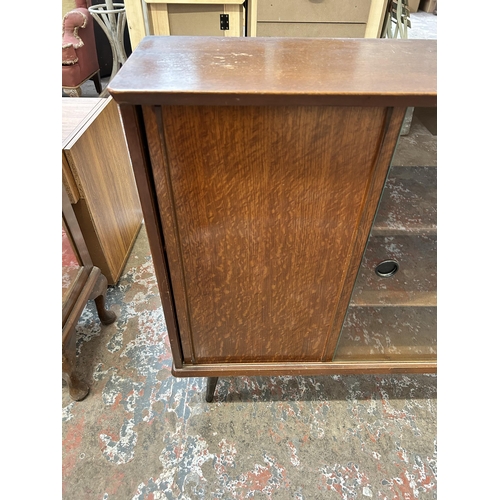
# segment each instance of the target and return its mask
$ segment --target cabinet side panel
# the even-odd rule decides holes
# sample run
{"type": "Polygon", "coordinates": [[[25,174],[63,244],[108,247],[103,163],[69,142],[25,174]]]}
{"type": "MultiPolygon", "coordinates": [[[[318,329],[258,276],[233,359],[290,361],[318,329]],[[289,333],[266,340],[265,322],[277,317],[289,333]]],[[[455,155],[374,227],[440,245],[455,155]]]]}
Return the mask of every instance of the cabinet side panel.
{"type": "MultiPolygon", "coordinates": [[[[76,171],[82,198],[84,198],[89,211],[99,247],[97,251],[103,254],[111,274],[111,282],[116,283],[120,276],[138,232],[142,221],[142,213],[127,146],[116,103],[110,99],[94,120],[81,135],[78,140],[66,153],[70,166],[76,171]]],[[[91,256],[95,249],[89,245],[91,256]]]]}
{"type": "MultiPolygon", "coordinates": [[[[145,132],[143,113],[140,107],[121,104],[119,109],[124,128],[135,178],[139,195],[156,276],[161,299],[171,348],[173,361],[172,369],[182,369],[185,354],[182,349],[179,335],[179,331],[171,287],[171,282],[165,255],[163,236],[161,230],[151,170],[151,164],[145,132]]],[[[189,352],[186,359],[191,360],[189,352]]]]}
{"type": "Polygon", "coordinates": [[[158,191],[158,202],[163,221],[174,221],[175,230],[164,228],[166,241],[177,238],[180,277],[172,282],[175,299],[185,297],[185,311],[188,316],[181,338],[191,338],[197,363],[261,361],[321,361],[347,274],[356,274],[357,268],[352,268],[352,256],[386,125],[386,109],[354,107],[181,107],[171,106],[162,108],[163,139],[166,159],[163,168],[169,172],[154,172],[170,182],[169,195],[158,191]]]}
{"type": "Polygon", "coordinates": [[[172,284],[176,318],[178,324],[184,362],[195,363],[194,350],[191,334],[190,316],[185,281],[185,273],[178,230],[177,214],[173,203],[173,199],[169,165],[164,136],[161,131],[162,125],[161,108],[156,106],[152,107],[144,106],[143,111],[152,170],[155,193],[158,203],[161,221],[161,227],[170,276],[172,284]]]}

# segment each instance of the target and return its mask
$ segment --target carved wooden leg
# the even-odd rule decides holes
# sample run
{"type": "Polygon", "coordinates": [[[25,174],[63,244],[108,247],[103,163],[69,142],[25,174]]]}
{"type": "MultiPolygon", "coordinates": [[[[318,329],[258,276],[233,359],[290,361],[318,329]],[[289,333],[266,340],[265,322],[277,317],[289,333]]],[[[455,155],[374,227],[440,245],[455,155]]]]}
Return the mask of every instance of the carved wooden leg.
{"type": "Polygon", "coordinates": [[[116,314],[112,311],[106,308],[106,296],[108,284],[107,280],[105,276],[101,274],[97,280],[91,295],[90,294],[89,300],[94,300],[96,305],[97,312],[100,320],[102,324],[107,325],[113,323],[116,319],[116,314]]]}
{"type": "MultiPolygon", "coordinates": [[[[63,343],[62,348],[62,377],[68,385],[70,397],[76,401],[81,401],[89,394],[89,386],[75,375],[74,370],[76,358],[76,345],[66,346],[63,343]]],[[[75,343],[73,341],[75,336],[75,332],[72,332],[71,339],[72,339],[71,344],[75,343]]]]}
{"type": "Polygon", "coordinates": [[[91,79],[94,83],[97,93],[101,94],[102,92],[102,86],[100,76],[100,72],[98,71],[91,79]]]}
{"type": "Polygon", "coordinates": [[[80,97],[82,93],[82,91],[80,87],[74,88],[64,88],[63,86],[63,91],[70,97],[80,97]]]}
{"type": "Polygon", "coordinates": [[[207,377],[206,400],[208,402],[212,402],[213,400],[214,394],[216,387],[218,379],[218,377],[207,377]]]}

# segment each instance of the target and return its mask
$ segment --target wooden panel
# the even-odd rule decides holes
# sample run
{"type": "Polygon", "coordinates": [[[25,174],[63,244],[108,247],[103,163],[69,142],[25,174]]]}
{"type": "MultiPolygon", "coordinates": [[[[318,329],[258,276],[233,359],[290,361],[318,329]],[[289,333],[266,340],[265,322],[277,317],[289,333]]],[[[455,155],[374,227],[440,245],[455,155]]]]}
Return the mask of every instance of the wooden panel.
{"type": "Polygon", "coordinates": [[[170,20],[169,13],[170,7],[166,4],[152,4],[148,6],[149,34],[152,35],[171,35],[170,24],[170,20]]]}
{"type": "Polygon", "coordinates": [[[258,7],[258,0],[251,0],[246,2],[247,16],[246,36],[251,37],[255,37],[257,32],[257,21],[258,15],[257,17],[258,7]]]}
{"type": "Polygon", "coordinates": [[[80,197],[78,188],[72,173],[65,155],[64,150],[62,153],[62,178],[63,184],[65,188],[70,201],[72,204],[77,203],[80,197]]]}
{"type": "MultiPolygon", "coordinates": [[[[349,268],[359,218],[363,211],[385,125],[386,113],[383,108],[338,108],[330,107],[264,108],[210,107],[198,108],[168,107],[163,110],[163,137],[168,163],[160,148],[152,146],[155,181],[167,248],[176,308],[185,308],[179,315],[188,319],[180,323],[182,344],[192,341],[196,362],[238,361],[319,360],[332,326],[332,317],[338,304],[345,272],[358,272],[349,268]],[[174,241],[172,230],[182,236],[174,241]],[[351,126],[358,133],[350,135],[351,126]]],[[[151,145],[158,139],[150,135],[151,145]]]]}
{"type": "Polygon", "coordinates": [[[266,37],[325,37],[348,38],[361,38],[365,35],[366,24],[319,23],[288,23],[282,22],[278,23],[268,22],[257,22],[257,36],[266,37]]]}
{"type": "Polygon", "coordinates": [[[259,0],[258,7],[258,21],[304,22],[316,22],[367,23],[371,0],[351,0],[347,2],[344,0],[321,0],[317,1],[305,0],[259,0]]]}
{"type": "Polygon", "coordinates": [[[99,245],[98,249],[88,246],[92,259],[94,251],[103,254],[110,270],[110,276],[106,276],[111,283],[115,283],[119,277],[142,221],[142,215],[127,148],[116,104],[110,97],[103,102],[103,106],[98,114],[87,121],[85,128],[67,144],[64,150],[81,195],[85,201],[99,245]]]}
{"type": "Polygon", "coordinates": [[[229,21],[229,29],[221,32],[226,37],[233,37],[244,36],[244,25],[245,21],[244,16],[244,10],[242,6],[236,5],[224,5],[224,13],[228,15],[229,21]]]}
{"type": "Polygon", "coordinates": [[[97,112],[99,108],[105,101],[101,98],[89,98],[79,99],[64,97],[62,100],[62,105],[61,109],[62,115],[62,122],[61,126],[62,134],[62,146],[64,147],[67,142],[72,139],[91,117],[93,112],[97,112]]]}
{"type": "Polygon", "coordinates": [[[297,375],[310,376],[332,374],[371,374],[424,373],[437,373],[437,361],[365,361],[346,361],[314,363],[300,362],[278,363],[226,363],[195,365],[185,365],[180,369],[172,367],[172,375],[179,377],[208,377],[217,376],[221,377],[240,376],[272,376],[297,375]]]}
{"type": "Polygon", "coordinates": [[[436,81],[437,53],[437,40],[356,39],[205,37],[164,37],[152,36],[144,38],[109,85],[108,90],[119,103],[155,105],[167,104],[254,105],[322,105],[417,106],[435,106],[437,101],[436,81]]]}
{"type": "Polygon", "coordinates": [[[144,133],[142,113],[139,107],[120,105],[119,109],[123,120],[124,129],[127,139],[127,143],[130,149],[131,160],[139,194],[149,243],[166,323],[168,335],[172,351],[173,364],[171,368],[182,368],[184,359],[191,360],[190,352],[183,351],[180,344],[178,325],[172,295],[169,270],[167,265],[162,233],[156,203],[156,196],[152,176],[150,175],[149,154],[146,143],[143,139],[144,133]]]}
{"type": "MultiPolygon", "coordinates": [[[[191,35],[208,36],[242,36],[242,30],[241,15],[244,8],[240,5],[230,5],[218,4],[212,5],[196,4],[192,5],[186,4],[169,4],[168,8],[170,28],[170,35],[180,35],[187,36],[191,35]],[[229,14],[229,23],[230,29],[225,31],[220,29],[220,15],[225,13],[229,14]]],[[[155,29],[154,34],[165,34],[159,32],[155,29]]]]}
{"type": "Polygon", "coordinates": [[[147,33],[145,17],[142,0],[124,0],[128,28],[131,46],[133,51],[147,33]]]}
{"type": "Polygon", "coordinates": [[[370,9],[366,26],[365,37],[368,38],[378,38],[380,37],[385,16],[387,9],[388,2],[393,0],[371,0],[370,9]]]}

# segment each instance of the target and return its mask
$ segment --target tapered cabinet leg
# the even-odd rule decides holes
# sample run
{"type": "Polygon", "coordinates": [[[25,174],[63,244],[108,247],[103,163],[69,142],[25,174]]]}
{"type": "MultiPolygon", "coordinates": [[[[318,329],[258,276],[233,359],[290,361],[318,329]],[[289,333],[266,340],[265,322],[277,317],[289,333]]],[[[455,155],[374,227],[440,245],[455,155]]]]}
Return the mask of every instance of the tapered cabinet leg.
{"type": "Polygon", "coordinates": [[[206,400],[208,402],[212,402],[213,400],[214,394],[218,380],[218,377],[207,377],[206,400]]]}

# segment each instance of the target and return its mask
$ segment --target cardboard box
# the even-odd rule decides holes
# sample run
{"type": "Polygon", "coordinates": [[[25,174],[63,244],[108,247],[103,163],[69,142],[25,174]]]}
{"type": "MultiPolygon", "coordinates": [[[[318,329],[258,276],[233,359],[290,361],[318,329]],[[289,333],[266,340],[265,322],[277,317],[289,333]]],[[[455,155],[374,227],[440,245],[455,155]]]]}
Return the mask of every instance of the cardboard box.
{"type": "Polygon", "coordinates": [[[437,0],[421,0],[420,2],[419,9],[426,12],[431,13],[436,9],[437,5],[437,0]]]}
{"type": "Polygon", "coordinates": [[[410,13],[415,13],[417,12],[419,8],[420,0],[408,0],[408,6],[410,13]]]}

